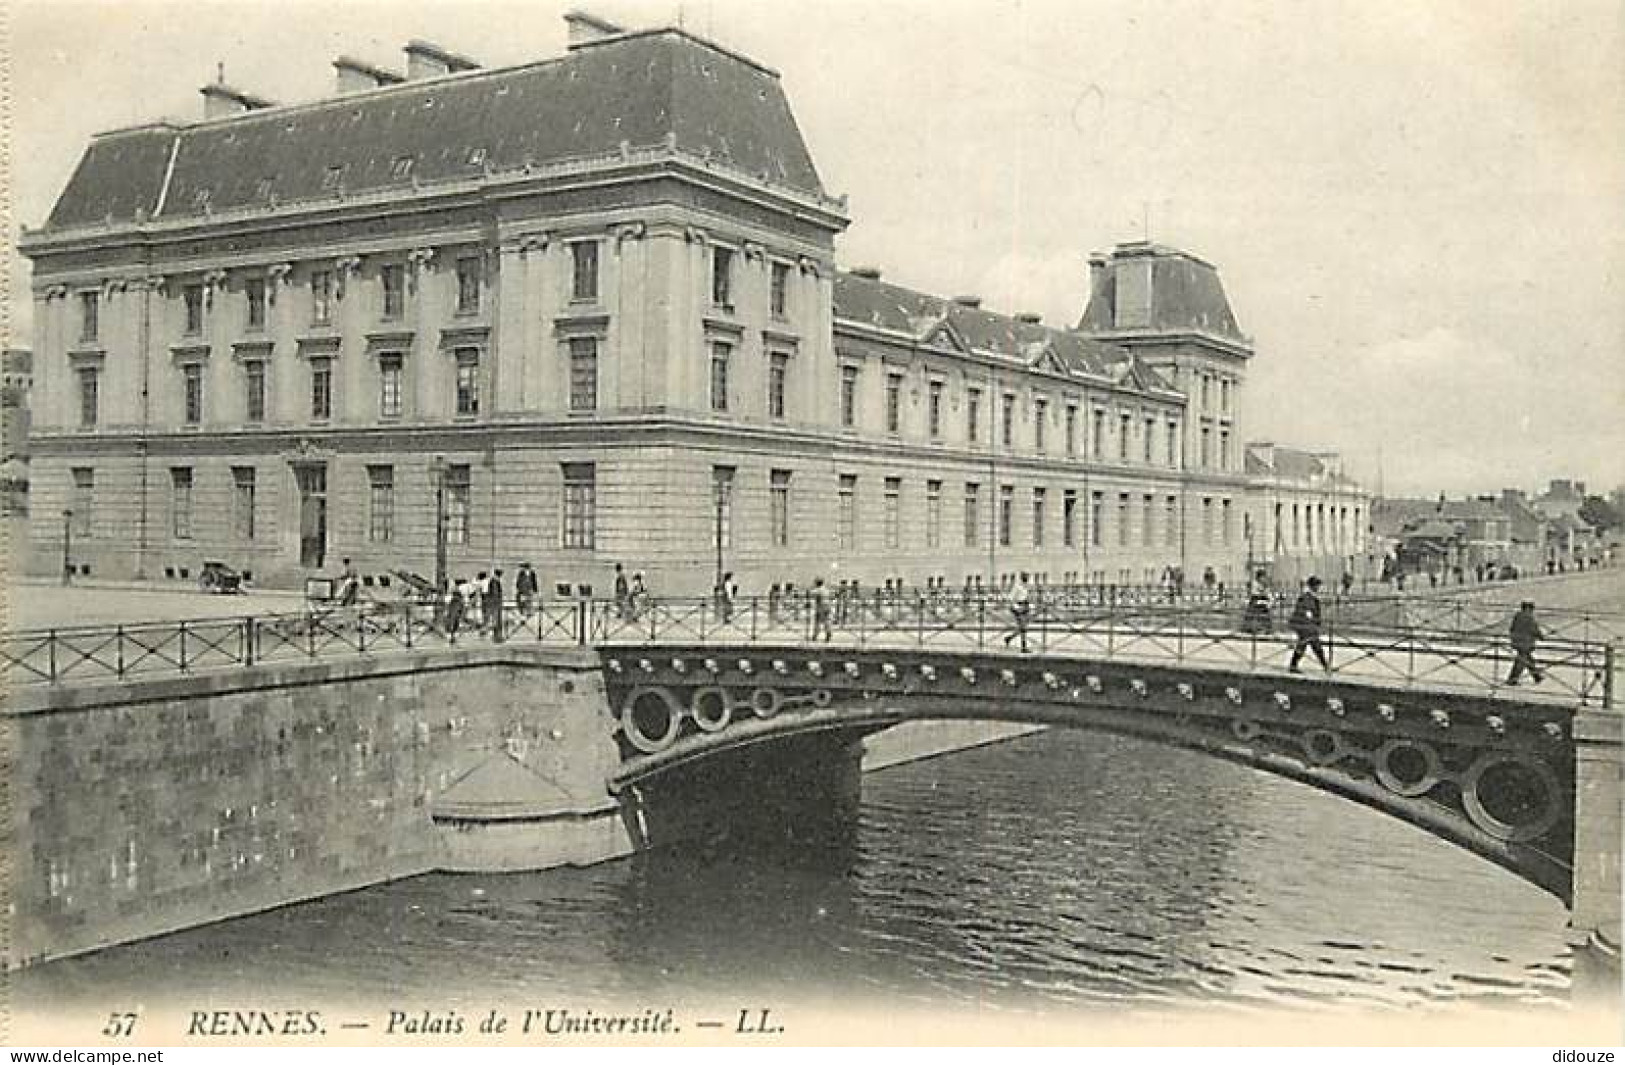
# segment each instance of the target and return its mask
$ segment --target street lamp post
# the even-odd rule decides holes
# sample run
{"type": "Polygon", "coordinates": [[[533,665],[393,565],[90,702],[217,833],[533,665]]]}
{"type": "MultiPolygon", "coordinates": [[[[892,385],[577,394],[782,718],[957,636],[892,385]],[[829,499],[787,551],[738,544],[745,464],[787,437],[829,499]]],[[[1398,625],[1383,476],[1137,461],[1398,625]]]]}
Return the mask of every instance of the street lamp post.
{"type": "Polygon", "coordinates": [[[435,586],[439,595],[444,596],[447,588],[446,502],[445,497],[445,462],[443,456],[435,455],[432,465],[435,489],[435,586]]]}
{"type": "Polygon", "coordinates": [[[714,505],[714,536],[715,570],[713,589],[719,596],[723,581],[724,551],[724,524],[725,490],[721,481],[713,483],[714,505]]]}
{"type": "Polygon", "coordinates": [[[71,560],[72,518],[74,512],[70,509],[63,509],[62,514],[64,539],[61,581],[64,586],[70,584],[72,575],[71,560]]]}

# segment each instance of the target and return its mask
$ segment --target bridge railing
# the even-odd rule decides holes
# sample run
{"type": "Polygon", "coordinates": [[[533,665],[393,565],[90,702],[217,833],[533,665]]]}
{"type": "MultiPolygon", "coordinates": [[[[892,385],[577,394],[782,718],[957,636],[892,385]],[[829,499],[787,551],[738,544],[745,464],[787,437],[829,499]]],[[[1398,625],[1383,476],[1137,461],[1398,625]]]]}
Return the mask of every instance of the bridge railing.
{"type": "MultiPolygon", "coordinates": [[[[1285,669],[1294,643],[1285,604],[1250,611],[1231,603],[1040,601],[1031,611],[1024,640],[1010,608],[991,599],[920,595],[831,603],[819,643],[861,648],[890,646],[974,651],[1028,648],[1046,654],[1269,672],[1285,669]]],[[[0,637],[0,684],[53,684],[119,680],[289,661],[431,649],[499,638],[488,623],[454,626],[434,607],[402,603],[385,607],[370,605],[228,619],[217,618],[24,632],[0,637]]],[[[670,599],[633,604],[602,601],[556,601],[521,611],[511,606],[503,610],[501,639],[573,646],[679,643],[712,646],[803,643],[815,635],[808,602],[757,598],[730,607],[707,599],[670,599]]],[[[1494,626],[1423,629],[1412,625],[1384,625],[1382,615],[1347,615],[1329,608],[1322,641],[1333,677],[1411,687],[1497,693],[1506,690],[1513,659],[1497,618],[1494,626]]],[[[1610,642],[1551,637],[1542,641],[1535,656],[1543,678],[1532,692],[1536,698],[1612,707],[1615,648],[1610,642]]],[[[1311,654],[1301,665],[1314,671],[1320,666],[1311,654]]]]}

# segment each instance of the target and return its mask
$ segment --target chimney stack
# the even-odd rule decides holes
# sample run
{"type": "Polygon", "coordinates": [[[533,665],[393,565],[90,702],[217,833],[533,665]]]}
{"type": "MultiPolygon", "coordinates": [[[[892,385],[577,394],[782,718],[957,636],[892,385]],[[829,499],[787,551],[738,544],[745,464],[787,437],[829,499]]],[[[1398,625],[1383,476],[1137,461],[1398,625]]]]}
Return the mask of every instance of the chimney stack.
{"type": "Polygon", "coordinates": [[[405,78],[400,74],[348,56],[340,56],[332,62],[336,73],[336,91],[340,94],[365,91],[402,82],[405,78]]]}
{"type": "Polygon", "coordinates": [[[981,297],[973,295],[962,295],[954,297],[953,302],[959,306],[972,309],[978,309],[981,305],[981,297]]]}
{"type": "Polygon", "coordinates": [[[1025,311],[1016,313],[1014,317],[1017,321],[1025,324],[1034,325],[1042,324],[1042,315],[1037,312],[1025,311]]]}
{"type": "Polygon", "coordinates": [[[882,272],[879,268],[871,266],[859,266],[852,268],[851,275],[869,280],[880,280],[882,276],[882,272]]]}
{"type": "Polygon", "coordinates": [[[1091,294],[1097,290],[1104,276],[1108,263],[1108,259],[1104,254],[1097,252],[1092,254],[1088,257],[1090,288],[1091,294]]]}
{"type": "Polygon", "coordinates": [[[620,26],[587,12],[576,9],[566,13],[564,18],[567,28],[567,50],[572,50],[582,45],[622,34],[626,31],[620,26]]]}
{"type": "Polygon", "coordinates": [[[204,118],[211,119],[230,116],[275,106],[275,102],[231,87],[222,80],[203,86],[199,91],[204,98],[204,118]]]}
{"type": "Polygon", "coordinates": [[[404,48],[407,63],[406,80],[416,80],[476,69],[481,66],[478,62],[466,56],[455,53],[429,42],[413,39],[404,48]]]}

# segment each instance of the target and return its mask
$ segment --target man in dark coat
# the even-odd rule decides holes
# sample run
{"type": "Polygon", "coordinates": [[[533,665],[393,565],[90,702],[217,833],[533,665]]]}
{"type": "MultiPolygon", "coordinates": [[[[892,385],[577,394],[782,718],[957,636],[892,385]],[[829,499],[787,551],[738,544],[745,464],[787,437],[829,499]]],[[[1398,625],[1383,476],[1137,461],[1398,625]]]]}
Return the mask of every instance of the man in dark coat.
{"type": "Polygon", "coordinates": [[[503,591],[501,579],[502,569],[495,569],[486,585],[482,607],[482,613],[486,623],[489,627],[492,642],[500,642],[504,639],[503,626],[503,591]]]}
{"type": "Polygon", "coordinates": [[[1316,575],[1307,579],[1305,590],[1298,597],[1288,623],[1296,635],[1296,642],[1290,658],[1289,671],[1295,673],[1301,672],[1298,667],[1306,649],[1312,651],[1324,670],[1329,671],[1331,667],[1326,653],[1321,643],[1322,605],[1318,595],[1318,590],[1322,583],[1316,575]]]}
{"type": "Polygon", "coordinates": [[[1508,687],[1518,685],[1524,672],[1528,672],[1536,685],[1543,681],[1543,673],[1536,663],[1533,657],[1538,641],[1544,636],[1534,615],[1535,605],[1532,601],[1524,601],[1519,610],[1513,617],[1510,626],[1510,642],[1514,652],[1514,659],[1507,682],[1508,687]]]}
{"type": "Polygon", "coordinates": [[[523,562],[516,577],[516,600],[519,611],[528,618],[535,608],[539,589],[537,577],[529,562],[523,562]]]}

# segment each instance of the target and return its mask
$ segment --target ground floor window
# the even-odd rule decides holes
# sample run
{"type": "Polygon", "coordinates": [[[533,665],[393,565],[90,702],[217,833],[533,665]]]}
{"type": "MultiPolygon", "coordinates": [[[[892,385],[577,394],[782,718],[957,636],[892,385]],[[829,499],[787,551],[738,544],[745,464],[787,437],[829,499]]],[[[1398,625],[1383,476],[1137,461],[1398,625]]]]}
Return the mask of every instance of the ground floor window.
{"type": "Polygon", "coordinates": [[[395,500],[393,467],[380,465],[367,467],[369,485],[368,540],[377,543],[393,541],[394,506],[395,500]]]}
{"type": "Polygon", "coordinates": [[[233,526],[235,537],[243,541],[252,541],[255,536],[255,514],[256,472],[253,467],[233,467],[233,526]]]}
{"type": "Polygon", "coordinates": [[[470,531],[471,471],[467,464],[446,466],[445,481],[446,543],[456,545],[468,544],[470,531]]]}
{"type": "Polygon", "coordinates": [[[572,463],[563,465],[562,528],[562,547],[589,550],[595,548],[596,470],[592,463],[572,463]]]}

